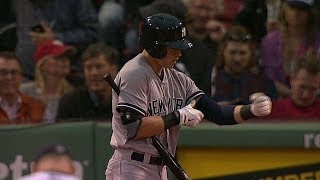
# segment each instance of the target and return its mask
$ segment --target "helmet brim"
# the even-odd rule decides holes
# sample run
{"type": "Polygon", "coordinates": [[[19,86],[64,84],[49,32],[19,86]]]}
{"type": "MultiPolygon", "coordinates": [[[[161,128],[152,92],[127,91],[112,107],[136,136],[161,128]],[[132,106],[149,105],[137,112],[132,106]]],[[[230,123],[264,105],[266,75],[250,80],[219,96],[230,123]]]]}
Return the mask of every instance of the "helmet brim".
{"type": "Polygon", "coordinates": [[[186,39],[181,39],[183,40],[179,40],[171,42],[165,42],[164,45],[175,49],[180,49],[182,50],[191,48],[193,45],[190,41],[186,39]]]}

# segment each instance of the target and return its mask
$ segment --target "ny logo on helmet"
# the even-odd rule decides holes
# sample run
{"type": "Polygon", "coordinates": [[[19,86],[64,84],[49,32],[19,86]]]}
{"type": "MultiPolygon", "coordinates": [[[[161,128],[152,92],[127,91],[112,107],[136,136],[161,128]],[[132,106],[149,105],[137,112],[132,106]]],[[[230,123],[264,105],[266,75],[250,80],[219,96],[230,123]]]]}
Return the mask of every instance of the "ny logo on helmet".
{"type": "Polygon", "coordinates": [[[185,37],[186,35],[186,28],[184,26],[182,29],[182,37],[185,37]]]}

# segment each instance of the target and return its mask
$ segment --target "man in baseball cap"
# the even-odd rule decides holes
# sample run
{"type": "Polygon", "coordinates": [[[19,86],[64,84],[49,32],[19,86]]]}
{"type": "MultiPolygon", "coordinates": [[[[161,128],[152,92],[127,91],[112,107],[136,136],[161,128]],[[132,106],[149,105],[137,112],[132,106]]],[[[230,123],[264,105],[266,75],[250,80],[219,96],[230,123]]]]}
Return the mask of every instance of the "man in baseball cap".
{"type": "Polygon", "coordinates": [[[67,147],[61,144],[51,144],[45,146],[39,150],[34,159],[33,162],[31,169],[32,169],[32,174],[23,177],[18,180],[48,180],[52,179],[61,180],[80,180],[79,178],[74,175],[75,170],[73,164],[72,158],[70,153],[67,147]]]}

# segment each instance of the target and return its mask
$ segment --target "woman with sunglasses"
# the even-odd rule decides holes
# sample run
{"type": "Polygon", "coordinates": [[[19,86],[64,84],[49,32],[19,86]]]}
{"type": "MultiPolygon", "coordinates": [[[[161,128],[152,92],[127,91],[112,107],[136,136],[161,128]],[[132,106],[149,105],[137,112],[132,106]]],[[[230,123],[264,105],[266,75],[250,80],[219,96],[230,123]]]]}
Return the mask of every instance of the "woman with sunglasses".
{"type": "Polygon", "coordinates": [[[240,26],[232,26],[220,43],[218,51],[217,64],[212,73],[212,98],[222,105],[227,104],[250,104],[249,96],[256,92],[262,92],[268,95],[271,99],[275,99],[277,97],[274,83],[270,80],[257,72],[255,53],[255,45],[252,37],[244,27],[240,26]]]}
{"type": "Polygon", "coordinates": [[[280,15],[281,29],[270,33],[265,36],[262,42],[262,63],[265,75],[274,81],[278,92],[279,96],[284,97],[290,95],[290,88],[289,83],[290,77],[289,75],[292,71],[294,61],[298,58],[307,55],[319,55],[320,39],[320,34],[315,31],[315,26],[314,15],[312,9],[314,0],[285,0],[282,5],[280,15]]]}

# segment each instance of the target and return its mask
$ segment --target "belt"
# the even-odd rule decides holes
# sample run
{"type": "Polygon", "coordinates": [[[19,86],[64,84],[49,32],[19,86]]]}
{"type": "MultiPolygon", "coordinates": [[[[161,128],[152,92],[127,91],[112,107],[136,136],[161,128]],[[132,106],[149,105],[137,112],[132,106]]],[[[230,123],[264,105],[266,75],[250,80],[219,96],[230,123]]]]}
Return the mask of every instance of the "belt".
{"type": "MultiPolygon", "coordinates": [[[[149,164],[156,165],[164,165],[162,158],[160,156],[156,157],[152,156],[150,158],[149,164]]],[[[133,152],[131,155],[131,160],[135,160],[137,161],[144,162],[144,157],[145,155],[141,153],[133,152]]]]}

